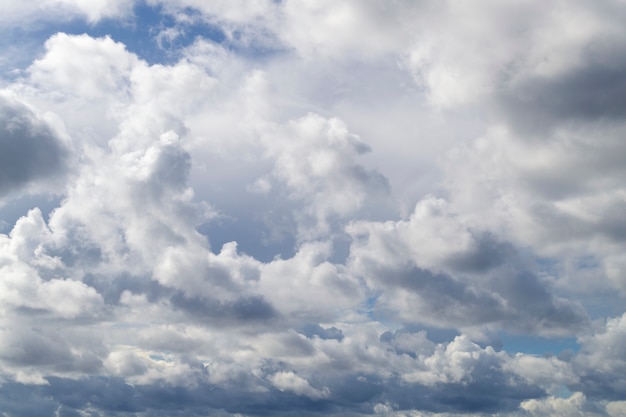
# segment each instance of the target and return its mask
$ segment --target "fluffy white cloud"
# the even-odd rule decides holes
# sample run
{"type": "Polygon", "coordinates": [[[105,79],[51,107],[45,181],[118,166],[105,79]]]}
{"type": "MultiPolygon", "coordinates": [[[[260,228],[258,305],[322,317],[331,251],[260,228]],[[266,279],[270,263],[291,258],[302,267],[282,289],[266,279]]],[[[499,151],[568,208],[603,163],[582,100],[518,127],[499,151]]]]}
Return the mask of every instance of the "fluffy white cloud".
{"type": "Polygon", "coordinates": [[[19,67],[19,71],[1,72],[0,117],[0,218],[8,233],[0,235],[0,409],[8,415],[259,415],[313,415],[466,416],[623,415],[624,370],[623,187],[623,5],[616,1],[584,2],[486,1],[470,6],[459,2],[291,1],[56,1],[36,5],[6,2],[0,21],[38,22],[48,40],[39,42],[30,28],[24,32],[39,46],[14,59],[3,53],[0,68],[19,67]],[[561,337],[581,348],[545,356],[529,354],[524,343],[496,342],[510,333],[559,343],[561,337]],[[88,23],[86,35],[65,34],[63,23],[78,18],[88,23]],[[146,47],[161,47],[159,61],[146,47]]]}
{"type": "Polygon", "coordinates": [[[541,400],[529,400],[522,403],[521,408],[526,411],[532,416],[599,416],[606,415],[600,410],[594,411],[585,406],[587,402],[585,395],[580,392],[576,392],[568,398],[557,398],[551,397],[541,400]]]}
{"type": "Polygon", "coordinates": [[[29,69],[31,81],[37,85],[54,91],[58,94],[66,94],[88,100],[100,99],[114,94],[123,97],[127,94],[127,78],[129,70],[136,62],[136,57],[127,52],[123,44],[116,42],[109,37],[94,39],[87,35],[71,36],[63,33],[59,33],[50,38],[45,45],[47,52],[42,58],[35,61],[29,69]],[[76,61],[75,56],[80,56],[82,60],[76,61]]]}
{"type": "Polygon", "coordinates": [[[280,390],[292,391],[298,395],[303,395],[314,399],[327,397],[329,394],[329,390],[325,387],[319,391],[311,386],[308,381],[292,372],[286,372],[282,371],[271,376],[270,379],[273,385],[280,390]]]}
{"type": "Polygon", "coordinates": [[[328,259],[333,249],[330,243],[315,242],[303,244],[293,258],[285,259],[276,259],[266,264],[261,266],[261,273],[258,285],[262,294],[275,305],[277,309],[286,316],[298,320],[310,320],[314,322],[331,322],[339,317],[349,315],[356,308],[364,302],[364,292],[361,284],[345,267],[331,263],[328,259]]]}
{"type": "Polygon", "coordinates": [[[363,205],[367,198],[375,198],[385,194],[387,186],[386,179],[376,171],[368,171],[356,161],[358,155],[368,151],[368,147],[355,135],[350,133],[344,123],[336,119],[327,120],[315,114],[311,114],[289,123],[287,127],[264,133],[261,139],[267,155],[275,161],[272,176],[287,186],[290,197],[304,202],[305,212],[314,219],[313,230],[309,230],[307,219],[297,219],[303,226],[302,232],[304,239],[328,234],[330,230],[329,222],[337,218],[344,218],[357,212],[363,205]]]}

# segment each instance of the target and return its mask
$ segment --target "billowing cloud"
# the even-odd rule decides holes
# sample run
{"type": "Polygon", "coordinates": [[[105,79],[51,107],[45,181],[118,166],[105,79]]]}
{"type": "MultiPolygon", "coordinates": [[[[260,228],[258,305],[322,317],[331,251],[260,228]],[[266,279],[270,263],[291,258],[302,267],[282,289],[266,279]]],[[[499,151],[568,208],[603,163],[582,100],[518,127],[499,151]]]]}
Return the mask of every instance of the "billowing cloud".
{"type": "Polygon", "coordinates": [[[582,2],[484,1],[472,6],[452,2],[298,1],[54,1],[36,6],[9,1],[2,6],[3,33],[16,45],[24,37],[23,52],[0,54],[0,287],[0,412],[10,415],[171,416],[301,415],[306,416],[624,416],[625,329],[623,121],[623,4],[616,1],[582,2]]]}
{"type": "Polygon", "coordinates": [[[365,277],[374,292],[380,293],[379,306],[407,322],[439,325],[445,327],[446,323],[461,327],[500,322],[507,327],[520,326],[519,330],[551,333],[579,329],[585,325],[586,316],[582,308],[568,300],[555,298],[546,282],[542,282],[531,265],[520,256],[511,244],[500,242],[486,232],[475,230],[450,210],[445,200],[430,197],[421,201],[408,221],[378,223],[374,222],[359,222],[350,226],[349,231],[354,239],[351,255],[352,266],[357,273],[365,277]]]}

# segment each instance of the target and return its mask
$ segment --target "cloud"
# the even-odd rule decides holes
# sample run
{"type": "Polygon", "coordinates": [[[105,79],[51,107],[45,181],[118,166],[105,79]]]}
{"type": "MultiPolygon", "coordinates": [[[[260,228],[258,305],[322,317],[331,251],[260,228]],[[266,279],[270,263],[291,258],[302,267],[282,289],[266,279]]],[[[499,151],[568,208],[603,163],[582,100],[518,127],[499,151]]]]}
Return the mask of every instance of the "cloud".
{"type": "MultiPolygon", "coordinates": [[[[482,349],[463,335],[444,345],[436,345],[426,339],[422,333],[412,340],[417,353],[412,357],[403,353],[395,353],[373,340],[366,350],[362,344],[364,334],[351,332],[343,341],[318,339],[314,345],[301,344],[302,339],[296,334],[267,337],[256,340],[255,347],[268,349],[266,359],[251,367],[219,360],[214,351],[209,363],[202,364],[157,351],[143,351],[131,346],[116,346],[103,365],[116,376],[84,378],[80,381],[48,376],[47,383],[39,388],[56,403],[70,410],[85,411],[90,407],[113,411],[150,411],[158,415],[186,411],[191,412],[221,407],[231,413],[244,412],[250,415],[264,415],[267,409],[285,413],[301,410],[314,414],[325,411],[333,416],[352,411],[356,415],[367,415],[373,410],[382,410],[377,404],[389,404],[387,409],[399,412],[460,412],[469,413],[502,410],[514,411],[520,399],[540,397],[541,391],[526,384],[520,376],[504,367],[513,360],[505,352],[496,352],[491,348],[482,349]],[[294,369],[285,368],[286,364],[271,361],[281,351],[281,357],[294,369]],[[317,357],[317,366],[302,359],[317,357]],[[379,367],[385,369],[384,373],[372,372],[379,367]],[[337,362],[327,363],[325,358],[334,358],[337,362]],[[124,383],[123,375],[133,384],[124,383]],[[319,348],[325,355],[315,354],[319,348]]],[[[231,343],[229,353],[245,361],[250,361],[249,347],[239,346],[242,350],[233,352],[231,343]]],[[[536,359],[540,367],[551,362],[544,359],[536,359]]],[[[16,385],[4,385],[4,390],[17,389],[16,385]]],[[[409,346],[405,337],[404,346],[409,346]]]]}
{"type": "Polygon", "coordinates": [[[50,7],[58,7],[84,15],[89,22],[95,22],[104,18],[108,18],[123,17],[128,15],[132,9],[132,6],[136,3],[135,0],[98,0],[94,1],[76,0],[49,0],[47,6],[50,7]]]}
{"type": "Polygon", "coordinates": [[[22,307],[38,310],[45,310],[64,318],[73,318],[85,315],[97,315],[102,302],[101,296],[92,288],[80,282],[58,276],[59,264],[58,259],[42,254],[38,239],[50,237],[50,233],[43,221],[39,209],[33,209],[26,217],[22,217],[16,224],[11,233],[10,238],[3,237],[2,251],[8,262],[2,265],[3,277],[0,283],[3,289],[1,298],[7,307],[18,308],[22,307]],[[41,268],[54,278],[43,280],[39,275],[36,268],[41,268]],[[33,247],[33,243],[38,246],[33,247]]]}
{"type": "Polygon", "coordinates": [[[319,337],[323,339],[335,339],[340,341],[344,338],[342,331],[334,326],[329,328],[324,328],[319,325],[308,324],[304,326],[301,330],[302,334],[305,334],[308,338],[315,337],[319,337]]]}
{"type": "Polygon", "coordinates": [[[260,280],[258,284],[260,291],[285,315],[306,323],[310,320],[320,322],[330,322],[346,314],[363,302],[363,292],[359,281],[353,276],[341,265],[335,265],[328,260],[333,246],[328,243],[315,242],[302,245],[293,257],[285,260],[279,259],[274,260],[262,266],[260,280]],[[334,295],[328,298],[329,293],[334,295]]]}
{"type": "Polygon", "coordinates": [[[51,115],[41,114],[25,104],[12,94],[6,92],[0,95],[0,122],[2,126],[0,133],[0,196],[15,195],[31,192],[42,191],[49,187],[58,187],[68,172],[71,164],[69,147],[63,134],[57,130],[55,125],[50,121],[51,115]]]}
{"type": "Polygon", "coordinates": [[[409,221],[389,222],[356,222],[347,229],[354,239],[350,257],[351,268],[364,278],[374,293],[380,294],[376,303],[383,314],[391,314],[406,322],[459,327],[498,324],[508,327],[514,326],[520,331],[544,332],[548,334],[579,330],[585,327],[587,319],[583,309],[571,301],[552,295],[549,286],[536,275],[532,266],[519,254],[515,247],[505,242],[497,242],[486,232],[478,232],[452,211],[445,200],[430,197],[418,203],[409,221]]]}
{"type": "Polygon", "coordinates": [[[314,399],[327,397],[329,394],[329,390],[325,386],[322,390],[318,390],[310,386],[310,383],[292,372],[278,372],[270,377],[272,384],[281,391],[291,391],[299,395],[303,395],[314,399]]]}
{"type": "Polygon", "coordinates": [[[134,0],[98,0],[94,1],[76,0],[46,0],[37,4],[32,4],[10,0],[3,4],[3,20],[8,24],[13,24],[17,20],[28,21],[32,20],[47,21],[62,21],[77,17],[85,17],[90,23],[95,23],[100,20],[106,18],[118,18],[127,16],[131,12],[135,2],[134,0]]]}
{"type": "Polygon", "coordinates": [[[596,409],[587,403],[587,400],[584,394],[578,392],[573,394],[568,398],[556,398],[552,397],[542,400],[529,400],[522,403],[521,408],[528,412],[531,416],[602,416],[607,415],[600,409],[596,409]]]}
{"type": "Polygon", "coordinates": [[[63,0],[32,6],[9,2],[0,20],[31,24],[22,32],[32,47],[20,58],[1,58],[19,70],[3,78],[0,99],[0,199],[17,214],[0,210],[7,234],[0,234],[0,409],[10,415],[176,416],[201,415],[471,416],[622,415],[624,383],[624,259],[622,131],[623,6],[611,0],[591,4],[525,1],[503,3],[486,0],[475,6],[447,2],[295,1],[107,1],[87,2],[63,0]],[[145,61],[170,33],[178,49],[165,62],[145,61]],[[541,346],[526,346],[539,338],[558,354],[537,354],[541,346]],[[135,26],[146,28],[147,38],[129,37],[135,26]],[[57,195],[51,203],[36,207],[45,193],[57,195]],[[84,25],[85,34],[75,35],[73,24],[84,25]]]}
{"type": "Polygon", "coordinates": [[[356,162],[357,156],[368,151],[368,147],[357,136],[350,133],[344,123],[335,119],[327,120],[315,114],[309,114],[303,118],[293,121],[282,131],[267,133],[261,139],[266,150],[267,155],[275,160],[272,175],[287,186],[291,198],[304,200],[308,213],[315,221],[313,228],[321,231],[308,232],[306,222],[303,232],[305,236],[311,232],[314,238],[318,232],[326,234],[329,228],[328,222],[332,219],[345,217],[358,211],[370,195],[385,194],[388,186],[385,177],[374,171],[368,171],[356,162]],[[299,139],[294,141],[294,136],[299,139]]]}
{"type": "Polygon", "coordinates": [[[128,70],[135,62],[136,58],[127,52],[124,45],[114,41],[109,37],[94,39],[87,35],[72,36],[64,33],[58,33],[47,40],[45,45],[47,52],[45,56],[35,61],[29,69],[31,81],[37,84],[53,88],[57,91],[75,95],[85,99],[94,99],[114,93],[122,95],[126,93],[126,78],[128,70]],[[82,64],[78,63],[73,57],[79,55],[83,58],[82,64]]]}
{"type": "Polygon", "coordinates": [[[574,363],[580,376],[580,386],[584,388],[584,392],[591,397],[600,397],[612,400],[620,400],[620,393],[623,389],[626,381],[620,374],[626,364],[626,353],[621,346],[626,336],[625,326],[625,319],[623,315],[618,317],[606,319],[606,323],[599,324],[595,333],[582,338],[582,345],[580,354],[575,358],[574,363]]]}

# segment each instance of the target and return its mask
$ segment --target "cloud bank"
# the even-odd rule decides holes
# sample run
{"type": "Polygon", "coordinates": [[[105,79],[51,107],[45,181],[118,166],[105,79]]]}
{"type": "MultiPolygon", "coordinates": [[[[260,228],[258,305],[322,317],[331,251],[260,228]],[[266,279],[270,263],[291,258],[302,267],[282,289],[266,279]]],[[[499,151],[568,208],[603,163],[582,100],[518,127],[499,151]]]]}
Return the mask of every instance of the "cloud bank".
{"type": "Polygon", "coordinates": [[[625,416],[626,323],[624,146],[622,142],[625,80],[624,5],[617,1],[480,2],[478,6],[449,1],[251,1],[65,1],[5,2],[0,14],[11,47],[0,53],[0,409],[5,416],[324,416],[625,416]]]}

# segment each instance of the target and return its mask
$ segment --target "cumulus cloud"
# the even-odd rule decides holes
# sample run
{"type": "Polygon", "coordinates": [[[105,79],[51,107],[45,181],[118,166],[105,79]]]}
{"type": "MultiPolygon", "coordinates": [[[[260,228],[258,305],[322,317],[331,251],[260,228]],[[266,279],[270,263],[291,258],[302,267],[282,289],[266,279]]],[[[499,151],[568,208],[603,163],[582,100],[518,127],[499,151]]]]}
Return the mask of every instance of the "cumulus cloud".
{"type": "Polygon", "coordinates": [[[127,52],[123,44],[116,42],[109,37],[94,39],[87,35],[70,36],[64,33],[60,33],[51,37],[45,44],[47,52],[42,58],[35,61],[29,69],[31,82],[68,94],[72,94],[85,99],[101,98],[106,95],[119,94],[126,94],[126,77],[129,69],[133,64],[136,58],[127,52]],[[72,58],[76,56],[83,58],[79,62],[72,58]]]}
{"type": "Polygon", "coordinates": [[[618,416],[624,414],[624,308],[624,176],[622,160],[623,6],[620,2],[483,2],[477,7],[452,2],[292,1],[54,1],[36,6],[7,1],[0,20],[11,28],[20,23],[40,25],[48,40],[36,38],[34,28],[22,32],[38,47],[9,63],[20,68],[0,80],[0,218],[7,234],[0,234],[0,410],[8,415],[143,415],[160,416],[217,415],[543,416],[552,415],[618,416]],[[179,48],[161,63],[149,49],[163,47],[170,38],[179,48]],[[74,34],[69,22],[84,24],[86,34],[74,34]],[[36,207],[46,193],[58,196],[50,203],[36,207]],[[142,38],[136,27],[149,25],[142,38]]]}
{"type": "Polygon", "coordinates": [[[588,404],[585,395],[579,392],[573,394],[568,398],[556,398],[552,397],[542,400],[529,400],[522,403],[520,407],[532,416],[600,416],[607,415],[600,409],[596,409],[588,404]]]}
{"type": "Polygon", "coordinates": [[[352,268],[366,279],[374,291],[381,294],[378,300],[382,308],[406,321],[444,326],[449,323],[462,327],[499,322],[506,326],[517,326],[520,331],[547,332],[578,331],[586,322],[585,312],[579,305],[553,295],[547,283],[542,281],[513,246],[505,242],[499,242],[487,233],[472,229],[471,225],[451,211],[445,200],[432,198],[420,201],[409,221],[377,223],[373,222],[360,222],[352,224],[348,230],[354,238],[350,261],[352,268]]]}
{"type": "Polygon", "coordinates": [[[270,377],[272,384],[280,390],[283,391],[291,391],[299,395],[303,395],[312,398],[323,398],[329,396],[329,390],[325,386],[322,390],[318,390],[310,386],[310,384],[306,380],[292,372],[278,372],[270,377]]]}
{"type": "Polygon", "coordinates": [[[386,179],[377,172],[367,170],[356,162],[357,156],[368,151],[368,147],[355,135],[350,133],[344,123],[335,119],[327,120],[315,114],[311,114],[294,121],[283,131],[266,133],[262,138],[267,154],[275,160],[272,175],[287,186],[290,196],[304,201],[310,216],[315,220],[314,227],[320,229],[320,232],[308,232],[305,224],[304,236],[313,233],[313,238],[319,233],[327,234],[329,229],[329,221],[334,218],[344,218],[359,210],[367,198],[385,194],[387,186],[386,179]]]}
{"type": "Polygon", "coordinates": [[[584,337],[580,354],[576,357],[574,363],[580,376],[580,384],[588,396],[607,398],[613,400],[620,400],[620,395],[626,382],[620,374],[626,364],[626,355],[622,346],[626,335],[625,326],[625,317],[623,316],[607,319],[605,323],[598,324],[598,328],[593,334],[584,337]]]}

